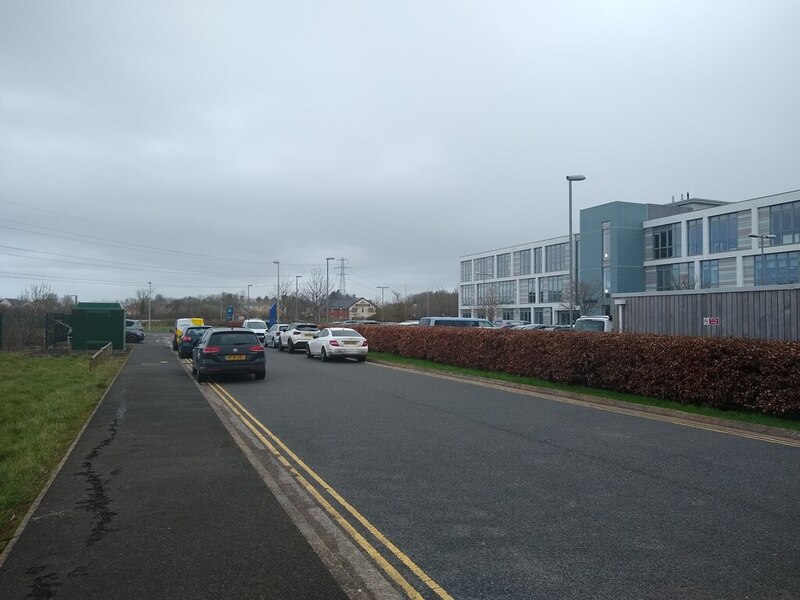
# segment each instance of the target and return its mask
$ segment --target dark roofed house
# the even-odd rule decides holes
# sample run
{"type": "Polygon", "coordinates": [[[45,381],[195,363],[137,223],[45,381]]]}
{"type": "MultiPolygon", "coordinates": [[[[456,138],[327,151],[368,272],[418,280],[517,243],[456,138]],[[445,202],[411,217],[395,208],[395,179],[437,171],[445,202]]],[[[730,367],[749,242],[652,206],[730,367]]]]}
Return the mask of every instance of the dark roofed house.
{"type": "Polygon", "coordinates": [[[377,313],[377,309],[371,302],[363,298],[341,298],[330,301],[330,317],[331,321],[362,320],[369,319],[377,313]]]}

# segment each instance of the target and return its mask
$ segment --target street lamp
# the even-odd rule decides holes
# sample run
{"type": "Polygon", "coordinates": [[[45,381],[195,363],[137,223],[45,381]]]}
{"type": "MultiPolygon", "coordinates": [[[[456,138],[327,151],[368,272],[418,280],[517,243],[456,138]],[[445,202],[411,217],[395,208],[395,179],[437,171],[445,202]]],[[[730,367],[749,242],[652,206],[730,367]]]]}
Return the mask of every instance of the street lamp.
{"type": "Polygon", "coordinates": [[[301,275],[296,275],[296,282],[295,303],[295,313],[294,317],[295,323],[298,319],[298,292],[299,278],[303,277],[301,275]]]}
{"type": "Polygon", "coordinates": [[[148,281],[149,288],[148,295],[148,331],[150,331],[151,327],[151,310],[152,288],[152,282],[148,281]]]}
{"type": "Polygon", "coordinates": [[[764,240],[767,239],[771,240],[776,238],[776,235],[772,234],[749,234],[748,237],[760,239],[761,259],[761,272],[762,286],[766,285],[766,268],[764,256],[764,240]]]}
{"type": "Polygon", "coordinates": [[[249,319],[250,315],[249,311],[250,309],[250,288],[254,285],[252,284],[247,284],[247,316],[249,319]]]}
{"type": "Polygon", "coordinates": [[[276,313],[276,322],[280,323],[280,297],[281,293],[280,272],[280,261],[274,259],[273,264],[277,264],[277,290],[276,313]]]}
{"type": "Polygon", "coordinates": [[[375,286],[379,289],[381,289],[381,319],[382,323],[385,319],[384,308],[384,291],[390,286],[375,286]]]}
{"type": "Polygon", "coordinates": [[[326,323],[330,323],[329,306],[330,291],[329,284],[329,265],[331,260],[335,260],[335,257],[326,257],[326,319],[326,323]]]}
{"type": "Polygon", "coordinates": [[[569,267],[570,287],[570,326],[574,321],[575,296],[577,292],[577,274],[575,271],[575,246],[573,238],[573,228],[572,224],[573,220],[572,199],[572,183],[575,181],[582,181],[587,178],[583,175],[570,175],[565,177],[569,183],[569,257],[570,263],[569,267]]]}

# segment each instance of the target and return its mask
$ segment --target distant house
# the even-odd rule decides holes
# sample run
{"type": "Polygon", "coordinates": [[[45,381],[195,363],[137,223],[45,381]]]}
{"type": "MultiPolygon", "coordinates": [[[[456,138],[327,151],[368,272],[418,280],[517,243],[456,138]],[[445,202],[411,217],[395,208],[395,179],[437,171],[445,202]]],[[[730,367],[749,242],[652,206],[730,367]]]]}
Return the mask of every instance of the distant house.
{"type": "Polygon", "coordinates": [[[23,304],[23,302],[17,299],[7,298],[2,298],[0,301],[0,308],[17,308],[23,304]]]}
{"type": "Polygon", "coordinates": [[[333,321],[358,320],[371,319],[377,312],[377,307],[363,297],[361,298],[342,298],[330,301],[330,319],[333,321]]]}

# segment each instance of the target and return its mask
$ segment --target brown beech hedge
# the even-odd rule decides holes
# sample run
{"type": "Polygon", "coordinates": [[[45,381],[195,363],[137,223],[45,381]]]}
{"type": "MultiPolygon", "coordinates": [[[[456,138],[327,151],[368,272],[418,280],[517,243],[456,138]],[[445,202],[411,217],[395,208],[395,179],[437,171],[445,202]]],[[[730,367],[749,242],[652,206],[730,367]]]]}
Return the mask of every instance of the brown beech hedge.
{"type": "Polygon", "coordinates": [[[358,330],[368,339],[370,350],[395,354],[404,357],[424,359],[460,367],[505,373],[555,382],[629,393],[687,404],[727,409],[735,408],[800,419],[800,343],[727,338],[723,339],[617,333],[594,333],[469,329],[408,326],[358,326],[358,330]]]}

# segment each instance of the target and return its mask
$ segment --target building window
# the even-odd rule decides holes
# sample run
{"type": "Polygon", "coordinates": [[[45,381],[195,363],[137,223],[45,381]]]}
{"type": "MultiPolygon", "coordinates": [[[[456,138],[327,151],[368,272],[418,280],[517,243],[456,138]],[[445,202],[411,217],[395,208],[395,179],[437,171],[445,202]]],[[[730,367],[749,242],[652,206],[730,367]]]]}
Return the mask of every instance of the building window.
{"type": "Polygon", "coordinates": [[[653,228],[653,259],[662,259],[680,256],[680,224],[670,224],[653,228]]]}
{"type": "Polygon", "coordinates": [[[468,282],[472,281],[472,260],[461,261],[461,282],[468,282]]]}
{"type": "Polygon", "coordinates": [[[772,241],[772,245],[779,245],[796,243],[800,243],[800,201],[780,205],[770,206],[770,225],[771,229],[770,233],[776,236],[772,241]]]}
{"type": "Polygon", "coordinates": [[[500,278],[511,277],[511,255],[512,254],[508,253],[497,255],[497,277],[500,278]]]}
{"type": "Polygon", "coordinates": [[[544,307],[540,308],[534,308],[533,315],[533,322],[539,324],[552,324],[552,308],[548,307],[544,307]]]}
{"type": "Polygon", "coordinates": [[[536,303],[536,279],[531,278],[529,279],[520,281],[521,293],[525,295],[521,299],[523,303],[529,303],[531,304],[536,303]]]}
{"type": "Polygon", "coordinates": [[[779,285],[796,284],[800,283],[800,251],[788,252],[759,255],[754,255],[754,267],[755,285],[779,285]]]}
{"type": "Polygon", "coordinates": [[[545,248],[546,262],[546,272],[551,272],[569,270],[569,243],[563,243],[548,246],[545,248]]]}
{"type": "Polygon", "coordinates": [[[602,261],[609,261],[611,252],[610,249],[610,222],[602,222],[602,261]]]}
{"type": "Polygon", "coordinates": [[[567,276],[554,276],[550,277],[544,277],[540,278],[540,296],[541,302],[552,303],[561,302],[563,298],[563,289],[567,286],[569,277],[567,276]]]}
{"type": "Polygon", "coordinates": [[[609,267],[602,267],[603,289],[603,296],[606,298],[610,297],[611,293],[611,275],[609,267]]]}
{"type": "Polygon", "coordinates": [[[702,219],[688,220],[687,223],[688,248],[687,253],[690,256],[701,255],[703,252],[703,236],[702,219]]]}
{"type": "Polygon", "coordinates": [[[527,309],[520,309],[519,314],[519,319],[524,321],[531,322],[531,311],[528,307],[527,309]]]}
{"type": "Polygon", "coordinates": [[[481,281],[494,278],[494,261],[492,256],[476,259],[474,260],[475,268],[474,277],[476,281],[481,281]]]}
{"type": "Polygon", "coordinates": [[[656,291],[666,291],[680,288],[680,265],[676,264],[671,265],[656,265],[656,291]]]}
{"type": "Polygon", "coordinates": [[[534,248],[534,273],[538,274],[542,272],[542,249],[542,247],[534,248]]]}
{"type": "Polygon", "coordinates": [[[514,276],[522,276],[531,274],[531,250],[529,249],[514,252],[513,260],[514,276]]]}
{"type": "Polygon", "coordinates": [[[512,309],[504,308],[502,311],[502,317],[501,315],[502,320],[513,320],[514,318],[514,310],[512,309]]]}
{"type": "Polygon", "coordinates": [[[709,249],[710,253],[726,252],[738,249],[738,213],[733,213],[709,218],[709,249]]]}
{"type": "Polygon", "coordinates": [[[474,305],[474,285],[462,285],[460,289],[461,289],[461,304],[464,306],[470,306],[474,305]]]}
{"type": "Polygon", "coordinates": [[[498,282],[499,301],[504,304],[516,304],[516,281],[513,280],[498,282]]]}
{"type": "Polygon", "coordinates": [[[716,260],[701,261],[701,288],[719,288],[719,261],[715,259],[716,260]]]}

